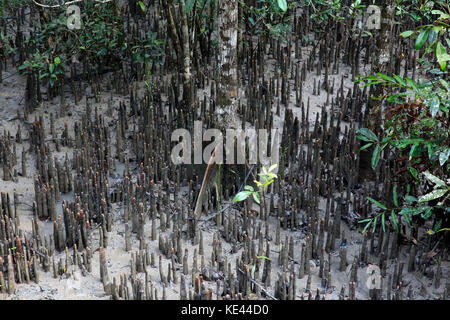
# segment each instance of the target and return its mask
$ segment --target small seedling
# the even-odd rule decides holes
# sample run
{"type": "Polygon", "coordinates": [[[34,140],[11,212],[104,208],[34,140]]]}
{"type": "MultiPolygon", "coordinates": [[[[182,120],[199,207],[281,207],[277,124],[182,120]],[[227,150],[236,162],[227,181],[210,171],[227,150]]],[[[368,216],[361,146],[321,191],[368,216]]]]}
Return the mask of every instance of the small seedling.
{"type": "Polygon", "coordinates": [[[246,199],[251,195],[256,203],[260,204],[260,193],[263,193],[271,183],[273,183],[275,178],[278,176],[273,172],[276,168],[278,164],[273,164],[268,170],[263,165],[262,169],[262,173],[257,174],[262,178],[262,182],[260,181],[254,180],[259,190],[255,190],[252,186],[248,185],[244,186],[244,191],[237,193],[233,200],[233,203],[240,202],[246,199]]]}

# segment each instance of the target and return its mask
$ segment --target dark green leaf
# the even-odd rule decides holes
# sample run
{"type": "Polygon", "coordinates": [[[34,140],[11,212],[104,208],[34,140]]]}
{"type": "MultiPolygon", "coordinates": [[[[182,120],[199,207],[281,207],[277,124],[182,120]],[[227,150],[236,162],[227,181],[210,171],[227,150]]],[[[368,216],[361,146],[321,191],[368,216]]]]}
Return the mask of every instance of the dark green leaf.
{"type": "Polygon", "coordinates": [[[356,132],[362,135],[368,139],[364,141],[378,142],[378,138],[375,134],[374,132],[367,128],[361,128],[356,132]]]}
{"type": "Polygon", "coordinates": [[[366,149],[372,145],[374,143],[369,143],[365,145],[358,150],[360,151],[365,150],[366,149]]]}
{"type": "Polygon", "coordinates": [[[410,228],[413,228],[413,225],[412,227],[409,217],[409,215],[407,214],[402,215],[404,216],[407,223],[410,228]]]}
{"type": "Polygon", "coordinates": [[[417,141],[411,148],[410,151],[409,156],[410,160],[414,155],[414,153],[416,149],[419,144],[417,141]]]}
{"type": "Polygon", "coordinates": [[[395,215],[395,211],[393,209],[391,212],[392,221],[396,230],[397,234],[398,232],[398,225],[397,220],[395,215]]]}
{"type": "Polygon", "coordinates": [[[417,180],[418,180],[418,171],[414,168],[410,166],[408,168],[413,177],[417,180]]]}
{"type": "Polygon", "coordinates": [[[439,220],[435,225],[433,228],[433,231],[436,232],[439,230],[442,224],[442,220],[439,220]]]}
{"type": "Polygon", "coordinates": [[[415,44],[415,49],[418,50],[423,46],[427,38],[429,33],[429,29],[423,29],[417,38],[415,44]]]}
{"type": "Polygon", "coordinates": [[[388,208],[385,205],[370,197],[367,197],[368,200],[372,202],[379,207],[386,210],[388,208]]]}
{"type": "Polygon", "coordinates": [[[380,145],[376,145],[376,146],[373,152],[371,160],[371,165],[372,169],[375,169],[379,161],[381,150],[381,149],[380,145]]]}
{"type": "Polygon", "coordinates": [[[420,216],[424,219],[428,219],[432,214],[432,212],[433,208],[431,207],[427,207],[427,209],[426,209],[424,214],[423,214],[420,216]]]}
{"type": "Polygon", "coordinates": [[[417,201],[417,198],[413,196],[407,195],[406,194],[405,199],[408,203],[412,203],[417,201]]]}
{"type": "Polygon", "coordinates": [[[398,196],[397,191],[398,185],[394,185],[393,190],[393,201],[395,206],[398,207],[398,196]]]}

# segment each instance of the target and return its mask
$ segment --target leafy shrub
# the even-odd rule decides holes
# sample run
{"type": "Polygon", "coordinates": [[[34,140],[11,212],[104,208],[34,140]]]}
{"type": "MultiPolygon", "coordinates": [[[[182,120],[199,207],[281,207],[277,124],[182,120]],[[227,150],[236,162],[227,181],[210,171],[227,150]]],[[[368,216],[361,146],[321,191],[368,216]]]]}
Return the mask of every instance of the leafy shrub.
{"type": "Polygon", "coordinates": [[[386,205],[369,197],[367,198],[382,210],[373,217],[359,222],[366,223],[365,230],[372,224],[374,229],[380,216],[384,229],[385,215],[389,214],[393,225],[398,231],[398,221],[402,216],[411,228],[411,216],[416,216],[422,219],[432,219],[434,227],[428,231],[430,235],[449,228],[441,228],[443,221],[448,221],[449,208],[448,203],[450,183],[447,179],[450,166],[448,159],[450,155],[450,133],[449,122],[450,98],[449,77],[447,63],[450,59],[446,49],[450,44],[448,33],[450,15],[439,10],[430,11],[440,16],[429,24],[421,26],[415,30],[409,30],[402,33],[402,37],[416,37],[414,49],[423,51],[419,61],[422,78],[416,82],[407,77],[403,78],[395,74],[391,76],[381,73],[358,79],[367,83],[363,86],[378,84],[390,87],[390,93],[377,99],[385,99],[395,105],[386,111],[381,136],[366,128],[360,128],[358,138],[366,143],[361,147],[360,151],[373,147],[371,162],[372,169],[376,167],[383,149],[387,155],[405,166],[398,172],[403,172],[402,181],[407,185],[404,200],[401,204],[397,193],[398,185],[394,186],[393,193],[394,208],[390,208],[386,205]],[[432,188],[428,182],[434,183],[432,188]]]}

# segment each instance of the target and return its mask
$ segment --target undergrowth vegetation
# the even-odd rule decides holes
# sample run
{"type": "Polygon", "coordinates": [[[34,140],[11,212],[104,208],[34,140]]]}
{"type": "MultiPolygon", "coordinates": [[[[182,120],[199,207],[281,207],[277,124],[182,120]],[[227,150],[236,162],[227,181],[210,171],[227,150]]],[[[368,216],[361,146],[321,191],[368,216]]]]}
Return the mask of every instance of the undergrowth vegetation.
{"type": "Polygon", "coordinates": [[[364,86],[382,84],[385,88],[386,95],[374,99],[386,100],[387,105],[381,132],[378,136],[371,130],[367,128],[360,129],[358,138],[366,143],[359,150],[372,150],[371,167],[375,169],[383,152],[387,163],[395,162],[399,167],[394,174],[396,180],[392,191],[392,201],[370,199],[380,210],[373,217],[359,221],[365,224],[364,231],[371,226],[375,229],[378,221],[385,228],[386,218],[389,217],[397,232],[400,221],[404,220],[409,227],[413,228],[412,220],[421,224],[430,219],[428,233],[432,235],[438,232],[449,230],[449,213],[450,181],[449,177],[450,135],[449,111],[450,107],[449,77],[447,63],[450,59],[450,55],[446,52],[450,45],[448,36],[450,18],[448,6],[437,1],[433,6],[426,5],[411,17],[415,18],[417,14],[421,14],[422,24],[417,29],[404,31],[400,36],[414,38],[415,49],[419,51],[419,76],[416,81],[409,77],[379,73],[362,78],[357,81],[365,81],[364,86]]]}

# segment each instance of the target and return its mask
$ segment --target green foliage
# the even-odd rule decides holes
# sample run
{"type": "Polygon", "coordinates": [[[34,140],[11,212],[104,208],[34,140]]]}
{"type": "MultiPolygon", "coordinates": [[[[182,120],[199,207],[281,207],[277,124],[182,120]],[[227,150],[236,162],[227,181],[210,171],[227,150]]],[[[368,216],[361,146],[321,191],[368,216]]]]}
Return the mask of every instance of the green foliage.
{"type": "MultiPolygon", "coordinates": [[[[424,219],[429,219],[432,215],[434,209],[444,209],[444,202],[450,195],[450,185],[446,184],[443,180],[426,171],[422,174],[435,185],[432,191],[420,197],[418,200],[414,197],[409,196],[407,202],[411,205],[416,202],[418,206],[410,206],[400,207],[398,202],[397,185],[393,188],[393,198],[395,207],[391,208],[384,204],[370,197],[366,198],[381,209],[374,217],[361,220],[358,223],[366,223],[363,232],[365,232],[371,225],[374,233],[376,227],[378,218],[381,216],[383,230],[385,230],[385,216],[390,214],[392,219],[392,224],[398,233],[398,219],[403,216],[409,227],[412,227],[411,222],[411,216],[419,215],[424,219]],[[438,199],[442,200],[436,206],[424,205],[424,203],[427,202],[438,199]]],[[[441,231],[448,230],[448,228],[440,228],[442,222],[438,220],[433,229],[428,230],[428,234],[433,234],[441,231]]]]}
{"type": "MultiPolygon", "coordinates": [[[[270,33],[270,36],[275,38],[279,37],[283,40],[287,40],[285,36],[289,29],[289,21],[292,17],[287,14],[288,9],[293,6],[292,1],[282,0],[258,0],[258,6],[247,6],[247,18],[250,25],[250,30],[255,30],[255,34],[266,32],[270,33]]],[[[241,1],[241,5],[246,5],[244,1],[241,1]]]]}
{"type": "Polygon", "coordinates": [[[255,190],[252,186],[248,185],[244,186],[244,190],[236,194],[233,200],[233,203],[239,202],[245,200],[252,194],[253,199],[256,203],[260,204],[260,193],[263,193],[271,183],[273,183],[277,176],[273,171],[277,168],[277,164],[274,164],[267,170],[263,165],[262,169],[262,173],[258,173],[262,180],[261,182],[256,180],[253,182],[258,186],[258,190],[255,190]]]}
{"type": "MultiPolygon", "coordinates": [[[[24,74],[32,72],[39,75],[39,80],[48,80],[50,87],[57,86],[63,79],[73,60],[89,66],[92,70],[87,70],[86,77],[94,70],[113,68],[120,65],[120,61],[130,57],[134,63],[143,63],[148,67],[151,62],[160,62],[159,58],[162,54],[161,41],[156,38],[156,33],[150,33],[143,38],[135,37],[127,37],[124,29],[124,25],[114,2],[100,3],[94,0],[88,0],[79,3],[81,16],[81,29],[68,29],[67,24],[67,14],[64,6],[57,8],[41,8],[41,21],[35,21],[35,33],[26,35],[24,45],[27,50],[26,54],[27,58],[18,69],[24,74]]],[[[145,15],[145,6],[141,0],[139,4],[145,15]]]]}
{"type": "Polygon", "coordinates": [[[361,78],[356,82],[362,81],[366,82],[362,87],[372,85],[383,85],[386,90],[386,95],[374,99],[385,99],[394,106],[385,111],[385,117],[380,136],[376,136],[374,132],[366,128],[359,129],[357,137],[365,142],[360,151],[373,147],[371,161],[372,168],[376,167],[380,158],[381,151],[386,149],[385,154],[393,156],[405,164],[402,179],[413,182],[415,186],[427,189],[427,181],[434,183],[434,188],[418,198],[410,194],[410,185],[404,199],[405,206],[400,205],[396,186],[393,191],[394,208],[390,208],[374,199],[367,198],[382,210],[373,217],[359,222],[366,222],[365,231],[371,224],[375,228],[377,217],[390,214],[393,225],[398,230],[399,221],[403,216],[408,226],[412,227],[410,217],[419,215],[424,219],[433,219],[435,226],[428,234],[448,229],[440,228],[441,220],[436,221],[438,212],[444,212],[449,209],[444,202],[449,196],[449,186],[445,179],[449,172],[450,140],[449,118],[450,102],[449,74],[447,68],[447,62],[450,58],[446,51],[450,43],[446,36],[448,32],[450,15],[440,10],[436,10],[428,6],[426,11],[421,14],[426,18],[430,12],[435,19],[432,23],[421,26],[414,30],[407,30],[399,35],[404,38],[415,37],[414,45],[416,50],[423,50],[419,62],[422,77],[415,81],[408,77],[403,78],[395,74],[391,76],[381,73],[361,78]]]}
{"type": "MultiPolygon", "coordinates": [[[[303,3],[311,9],[311,15],[310,17],[314,23],[315,27],[315,31],[320,33],[328,30],[329,24],[336,24],[340,21],[343,21],[348,18],[356,18],[362,14],[362,9],[366,7],[366,5],[362,5],[360,0],[354,0],[348,5],[341,0],[302,0],[303,3]]],[[[359,27],[361,29],[364,27],[360,24],[359,27]]],[[[369,33],[366,29],[364,33],[369,33]]]]}

